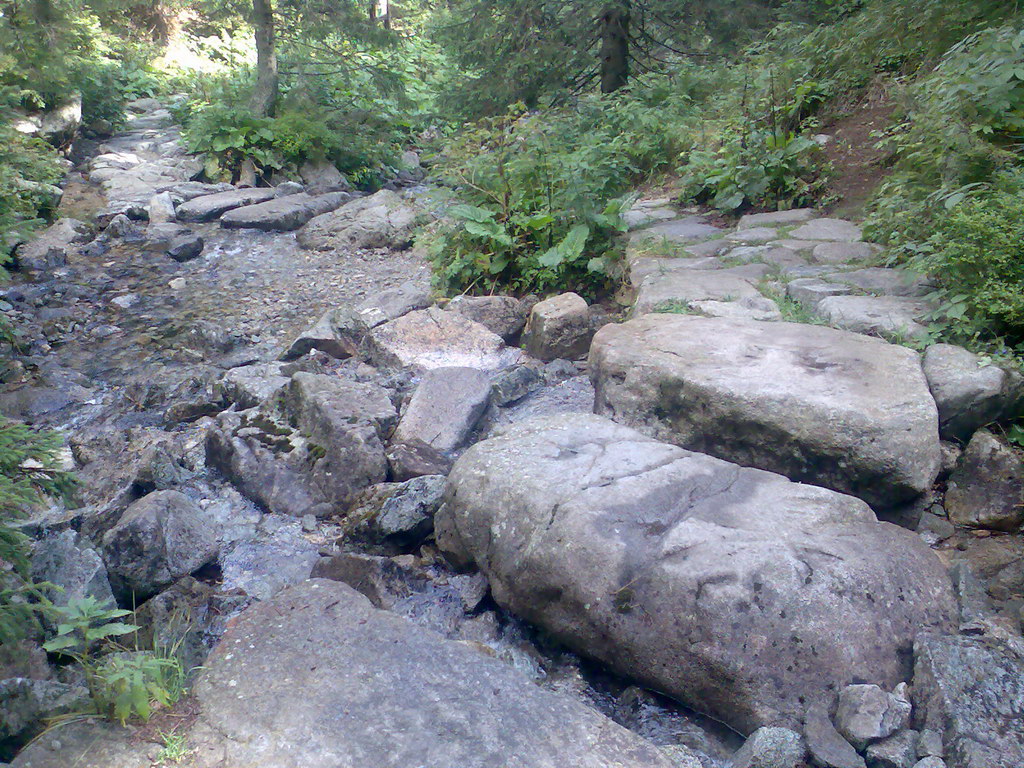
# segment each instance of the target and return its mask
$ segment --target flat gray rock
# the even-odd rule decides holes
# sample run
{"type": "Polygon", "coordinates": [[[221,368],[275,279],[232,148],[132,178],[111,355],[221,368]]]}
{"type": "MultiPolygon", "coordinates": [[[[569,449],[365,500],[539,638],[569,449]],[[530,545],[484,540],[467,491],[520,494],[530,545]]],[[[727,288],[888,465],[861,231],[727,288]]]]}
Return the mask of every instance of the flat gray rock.
{"type": "Polygon", "coordinates": [[[213,653],[195,689],[200,714],[189,741],[196,745],[193,768],[250,768],[254,766],[301,766],[305,768],[453,768],[492,768],[503,765],[531,768],[671,768],[672,764],[657,748],[572,698],[544,691],[510,666],[463,643],[454,642],[394,614],[373,608],[367,599],[342,583],[315,579],[287,590],[273,599],[250,608],[233,623],[213,653]]]}
{"type": "Polygon", "coordinates": [[[273,199],[276,193],[273,188],[245,188],[226,191],[194,198],[181,204],[176,210],[177,220],[187,222],[203,222],[215,220],[223,214],[233,209],[260,203],[273,199]]]}
{"type": "Polygon", "coordinates": [[[723,231],[710,224],[702,216],[688,216],[656,224],[634,232],[630,236],[630,243],[651,242],[666,242],[672,244],[688,244],[708,239],[723,231]]]}
{"type": "Polygon", "coordinates": [[[820,264],[846,264],[866,260],[875,256],[883,250],[881,246],[860,242],[827,242],[814,246],[812,254],[813,261],[820,264]]]}
{"type": "Polygon", "coordinates": [[[929,490],[939,471],[941,458],[935,404],[927,387],[918,353],[874,338],[818,326],[651,314],[620,325],[607,325],[596,334],[590,354],[591,374],[597,390],[597,411],[679,445],[858,496],[874,504],[889,508],[929,490]]]}
{"type": "Polygon", "coordinates": [[[333,211],[313,218],[296,235],[301,246],[311,250],[327,251],[348,248],[388,248],[401,249],[410,245],[417,216],[417,211],[394,192],[387,190],[381,190],[373,195],[350,202],[333,211]]]}
{"type": "Polygon", "coordinates": [[[796,240],[836,241],[841,242],[856,242],[862,239],[861,228],[851,222],[839,219],[823,218],[809,221],[791,232],[790,238],[796,240]]]}
{"type": "Polygon", "coordinates": [[[228,228],[246,228],[264,231],[290,231],[300,228],[315,217],[333,211],[353,198],[350,193],[343,192],[335,192],[317,196],[302,193],[280,197],[253,205],[245,206],[229,211],[221,216],[221,226],[228,228]]]}
{"type": "Polygon", "coordinates": [[[630,282],[634,288],[639,288],[647,277],[651,275],[660,275],[681,270],[705,270],[722,269],[725,265],[720,259],[712,256],[702,257],[669,257],[639,256],[631,259],[629,263],[630,282]]]}
{"type": "Polygon", "coordinates": [[[793,279],[786,284],[786,292],[788,297],[802,306],[806,310],[811,311],[815,310],[820,302],[832,296],[849,295],[853,290],[850,286],[832,282],[819,278],[809,277],[793,279]]]}
{"type": "Polygon", "coordinates": [[[777,239],[779,233],[776,229],[769,227],[751,227],[753,228],[740,229],[726,236],[727,240],[746,243],[765,243],[777,239]]]}
{"type": "Polygon", "coordinates": [[[776,227],[802,223],[815,218],[819,214],[813,209],[804,208],[757,214],[744,215],[739,222],[737,228],[743,230],[765,227],[776,227]]]}
{"type": "Polygon", "coordinates": [[[754,320],[769,322],[781,321],[783,317],[776,303],[769,298],[761,297],[751,297],[731,302],[708,300],[694,302],[690,305],[692,309],[701,314],[710,317],[728,318],[754,320]]]}
{"type": "Polygon", "coordinates": [[[935,286],[920,275],[906,270],[878,267],[871,267],[845,272],[839,272],[829,275],[827,280],[851,286],[869,294],[908,297],[922,297],[933,291],[935,286]]]}
{"type": "Polygon", "coordinates": [[[737,274],[730,270],[676,270],[649,274],[640,285],[633,312],[639,315],[687,306],[694,302],[703,300],[732,301],[760,297],[760,293],[754,284],[755,280],[737,274]]]}
{"type": "Polygon", "coordinates": [[[459,314],[432,308],[412,312],[372,329],[369,338],[370,355],[375,364],[398,368],[412,368],[422,371],[446,367],[466,367],[487,370],[498,370],[511,366],[520,360],[523,354],[517,349],[506,347],[503,340],[483,326],[459,314]]]}
{"type": "Polygon", "coordinates": [[[840,295],[825,298],[816,305],[815,313],[837,328],[857,333],[899,339],[927,338],[928,328],[923,324],[926,317],[932,310],[932,305],[925,300],[893,296],[865,296],[840,295]]]}
{"type": "Polygon", "coordinates": [[[855,498],[680,449],[598,416],[570,414],[526,422],[468,449],[449,475],[449,493],[434,522],[438,543],[458,565],[475,562],[489,579],[495,601],[586,655],[747,733],[767,724],[798,726],[807,705],[830,698],[849,682],[867,680],[891,687],[909,674],[909,648],[923,626],[950,628],[956,611],[948,578],[939,560],[914,533],[876,520],[868,506],[855,498]]]}

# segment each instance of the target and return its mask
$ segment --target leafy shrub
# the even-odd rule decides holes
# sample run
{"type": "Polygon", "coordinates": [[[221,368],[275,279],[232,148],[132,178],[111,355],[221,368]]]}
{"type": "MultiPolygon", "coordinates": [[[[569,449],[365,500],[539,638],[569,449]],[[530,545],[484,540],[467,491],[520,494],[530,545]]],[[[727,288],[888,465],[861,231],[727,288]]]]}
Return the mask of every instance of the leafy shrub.
{"type": "Polygon", "coordinates": [[[690,154],[683,178],[685,193],[690,199],[708,203],[723,211],[733,211],[747,207],[781,209],[817,204],[827,181],[823,150],[811,137],[789,133],[780,134],[770,129],[755,129],[736,134],[725,140],[719,148],[697,150],[690,154]]]}
{"type": "Polygon", "coordinates": [[[942,306],[937,318],[950,328],[948,334],[954,338],[970,340],[985,336],[1005,336],[1012,345],[1024,341],[1024,198],[1019,190],[1003,191],[964,201],[935,222],[935,232],[910,262],[939,281],[942,306]]]}
{"type": "Polygon", "coordinates": [[[520,104],[507,115],[483,120],[462,132],[451,144],[440,165],[439,180],[454,190],[460,203],[449,210],[453,222],[428,236],[427,243],[436,267],[436,283],[446,292],[464,291],[487,292],[502,288],[521,293],[570,289],[594,296],[607,288],[616,275],[617,255],[611,240],[623,229],[620,214],[629,201],[621,195],[648,173],[667,164],[685,140],[684,118],[690,107],[685,99],[672,101],[666,92],[639,89],[603,99],[581,99],[574,107],[531,115],[520,104]]]}
{"type": "Polygon", "coordinates": [[[112,639],[135,633],[140,627],[120,621],[130,615],[129,611],[100,603],[95,597],[89,596],[69,601],[66,606],[54,608],[58,621],[56,635],[44,644],[43,649],[70,657],[82,666],[93,702],[100,713],[123,724],[134,715],[148,721],[155,705],[170,706],[181,696],[184,684],[184,673],[178,660],[172,656],[146,651],[128,651],[114,644],[112,639]],[[102,656],[97,653],[102,650],[113,651],[102,656]]]}

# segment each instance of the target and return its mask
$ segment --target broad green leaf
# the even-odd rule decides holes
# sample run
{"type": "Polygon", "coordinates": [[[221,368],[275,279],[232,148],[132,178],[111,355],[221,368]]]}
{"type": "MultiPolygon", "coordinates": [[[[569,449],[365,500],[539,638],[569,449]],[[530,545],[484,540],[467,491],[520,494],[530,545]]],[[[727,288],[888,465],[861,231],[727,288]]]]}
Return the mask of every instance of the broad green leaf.
{"type": "Polygon", "coordinates": [[[457,204],[448,209],[448,213],[454,217],[481,223],[492,222],[495,216],[494,212],[478,207],[465,204],[457,204]]]}

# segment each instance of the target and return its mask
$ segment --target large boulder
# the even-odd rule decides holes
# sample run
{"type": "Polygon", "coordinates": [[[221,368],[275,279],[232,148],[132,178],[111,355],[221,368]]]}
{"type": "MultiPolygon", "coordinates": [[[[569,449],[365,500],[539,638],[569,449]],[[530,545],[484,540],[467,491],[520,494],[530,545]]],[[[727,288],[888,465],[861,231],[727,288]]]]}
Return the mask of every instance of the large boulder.
{"type": "Polygon", "coordinates": [[[284,591],[272,600],[253,606],[234,621],[209,660],[194,692],[201,714],[191,733],[195,768],[249,768],[253,766],[301,766],[305,768],[408,768],[491,768],[502,765],[532,768],[669,768],[673,765],[658,749],[579,702],[564,695],[544,691],[512,667],[465,644],[452,641],[392,613],[375,609],[367,599],[342,583],[313,580],[284,591]]]}
{"type": "Polygon", "coordinates": [[[501,338],[483,326],[460,314],[432,307],[411,312],[374,328],[369,335],[368,342],[371,361],[377,365],[396,368],[412,368],[423,371],[446,367],[466,367],[484,370],[499,370],[515,364],[521,357],[519,350],[507,347],[501,338]]]}
{"type": "Polygon", "coordinates": [[[345,192],[335,192],[317,196],[302,193],[280,197],[260,203],[235,209],[227,212],[220,218],[221,226],[227,228],[243,228],[267,231],[290,231],[300,228],[315,217],[332,211],[352,199],[352,195],[345,192]]]}
{"type": "Polygon", "coordinates": [[[799,726],[808,705],[826,705],[849,683],[870,682],[890,688],[908,677],[912,642],[921,629],[950,630],[956,610],[949,580],[940,562],[914,533],[877,520],[867,505],[857,499],[664,444],[597,415],[569,414],[521,424],[470,448],[451,470],[448,495],[434,522],[439,545],[459,565],[477,564],[490,581],[495,601],[579,651],[748,733],[763,725],[799,726]]]}
{"type": "Polygon", "coordinates": [[[112,604],[114,600],[105,565],[96,550],[86,542],[81,540],[74,530],[64,530],[50,534],[35,544],[31,559],[31,574],[34,581],[52,584],[59,589],[47,590],[49,599],[57,606],[67,605],[69,601],[92,597],[102,604],[112,604]]]}
{"type": "Polygon", "coordinates": [[[924,634],[915,643],[915,667],[913,697],[915,722],[919,727],[941,733],[944,746],[944,756],[950,768],[992,768],[1024,765],[1024,729],[1020,726],[1024,709],[1024,677],[1021,673],[1021,658],[1000,643],[966,637],[954,637],[924,634]]]}
{"type": "Polygon", "coordinates": [[[987,430],[979,430],[970,441],[949,480],[945,501],[945,506],[951,520],[959,525],[1015,532],[1024,524],[1024,465],[1019,454],[987,430]]]}
{"type": "Polygon", "coordinates": [[[182,204],[176,210],[177,220],[187,222],[201,222],[215,220],[228,211],[265,202],[274,199],[276,192],[271,188],[244,188],[230,190],[197,197],[182,204]]]}
{"type": "Polygon", "coordinates": [[[387,479],[387,463],[383,446],[397,423],[397,413],[386,391],[370,384],[352,381],[340,377],[300,372],[295,374],[280,395],[253,409],[239,413],[223,412],[206,437],[207,462],[224,473],[243,494],[273,512],[301,517],[307,514],[326,516],[343,511],[356,492],[387,479]]]}
{"type": "Polygon", "coordinates": [[[597,392],[595,410],[668,441],[745,465],[757,467],[854,495],[882,508],[912,499],[930,489],[941,467],[936,408],[923,375],[918,352],[873,338],[819,326],[652,314],[620,325],[607,325],[596,334],[590,354],[591,373],[597,392]]]}
{"type": "Polygon", "coordinates": [[[1018,371],[1004,369],[961,347],[945,344],[937,344],[928,348],[924,354],[923,365],[928,382],[938,407],[940,422],[940,433],[944,438],[966,442],[976,430],[994,421],[1017,418],[1024,409],[1024,379],[1018,371]]]}
{"type": "Polygon", "coordinates": [[[170,490],[152,492],[130,505],[116,525],[103,536],[103,554],[116,591],[122,599],[130,600],[133,596],[141,601],[215,559],[218,549],[217,532],[201,508],[182,493],[170,490]]]}
{"type": "Polygon", "coordinates": [[[348,248],[405,248],[411,244],[417,212],[393,191],[381,190],[374,195],[351,202],[332,212],[315,217],[298,232],[298,240],[303,247],[311,250],[330,251],[348,248]]]}

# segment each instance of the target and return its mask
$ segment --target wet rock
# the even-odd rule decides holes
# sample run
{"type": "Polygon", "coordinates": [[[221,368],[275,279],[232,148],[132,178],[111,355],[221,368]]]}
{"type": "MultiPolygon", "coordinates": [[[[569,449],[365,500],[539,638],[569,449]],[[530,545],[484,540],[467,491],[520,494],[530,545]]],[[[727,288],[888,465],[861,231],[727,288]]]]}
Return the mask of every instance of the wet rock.
{"type": "Polygon", "coordinates": [[[176,212],[177,220],[185,222],[203,222],[215,220],[228,211],[245,206],[253,205],[271,200],[275,195],[275,190],[271,188],[248,188],[246,189],[234,189],[209,195],[200,196],[179,205],[176,212]]]}
{"type": "Polygon", "coordinates": [[[260,203],[234,209],[223,214],[220,220],[222,227],[241,229],[255,229],[263,231],[290,231],[300,228],[315,217],[331,212],[353,198],[348,192],[334,192],[322,195],[313,195],[302,193],[283,196],[260,203]]]}
{"type": "Polygon", "coordinates": [[[167,255],[177,262],[182,263],[196,259],[201,255],[205,245],[202,237],[193,233],[190,233],[176,237],[172,240],[167,249],[167,255]]]}
{"type": "Polygon", "coordinates": [[[806,746],[800,734],[785,728],[764,727],[757,730],[749,737],[742,747],[733,757],[730,763],[730,768],[800,768],[805,765],[806,746]]]}
{"type": "Polygon", "coordinates": [[[315,217],[298,232],[298,242],[305,248],[312,250],[329,251],[350,248],[385,248],[402,249],[410,246],[418,212],[395,193],[388,190],[381,190],[373,195],[350,202],[332,212],[315,217]]]}
{"type": "Polygon", "coordinates": [[[290,379],[283,371],[283,363],[265,363],[234,368],[228,371],[218,385],[218,391],[225,403],[237,405],[239,410],[254,408],[264,402],[289,383],[290,379]]]}
{"type": "Polygon", "coordinates": [[[147,207],[147,219],[151,225],[157,225],[175,221],[176,217],[174,200],[170,192],[165,191],[153,196],[150,200],[147,207]]]}
{"type": "Polygon", "coordinates": [[[299,171],[300,176],[310,194],[323,194],[331,192],[351,192],[353,188],[349,182],[333,163],[326,161],[308,161],[302,165],[299,171]]]}
{"type": "Polygon", "coordinates": [[[24,678],[0,679],[0,745],[11,745],[26,741],[43,730],[45,720],[89,708],[91,702],[85,686],[72,685],[50,680],[32,680],[24,678]]]}
{"type": "Polygon", "coordinates": [[[312,578],[329,580],[346,584],[369,600],[374,607],[389,610],[393,609],[398,601],[412,594],[415,581],[419,575],[412,569],[404,567],[391,558],[355,553],[343,553],[334,556],[321,558],[313,568],[312,578]]]}
{"type": "Polygon", "coordinates": [[[218,552],[217,533],[209,525],[202,510],[187,497],[176,491],[156,491],[130,505],[116,525],[103,536],[103,553],[115,590],[121,599],[131,603],[133,598],[140,601],[213,560],[218,552]]]}
{"type": "Polygon", "coordinates": [[[844,739],[834,727],[826,712],[818,708],[811,708],[804,721],[804,733],[812,765],[822,768],[866,768],[866,763],[849,742],[844,739]]]}
{"type": "Polygon", "coordinates": [[[369,335],[370,361],[381,366],[397,368],[413,368],[421,371],[447,367],[469,367],[484,370],[498,370],[514,364],[521,356],[518,350],[506,347],[502,339],[481,325],[458,314],[433,308],[415,311],[374,328],[369,335]]]}
{"type": "Polygon", "coordinates": [[[877,685],[850,685],[840,692],[835,721],[836,729],[859,751],[863,751],[869,744],[888,737],[907,726],[910,720],[911,705],[903,689],[889,694],[877,685]]]}
{"type": "Polygon", "coordinates": [[[1013,532],[1018,530],[1024,522],[1024,466],[1018,453],[987,430],[980,430],[972,438],[950,478],[945,499],[945,507],[951,520],[958,525],[1013,532]]]}
{"type": "Polygon", "coordinates": [[[386,479],[387,471],[384,444],[397,422],[397,414],[386,391],[372,384],[356,382],[334,376],[298,372],[277,400],[241,414],[226,412],[220,415],[214,428],[207,434],[207,463],[221,470],[245,495],[273,512],[301,518],[308,513],[323,517],[342,512],[357,491],[386,479]]]}
{"type": "Polygon", "coordinates": [[[337,359],[347,359],[356,355],[364,345],[368,329],[361,316],[347,308],[328,310],[314,326],[300,334],[291,344],[288,349],[280,358],[285,361],[295,360],[306,355],[313,350],[317,350],[337,359]]]}
{"type": "Polygon", "coordinates": [[[740,220],[737,226],[738,230],[744,230],[770,226],[782,226],[803,223],[816,218],[817,212],[813,209],[804,208],[782,211],[744,215],[740,220]]]}
{"type": "Polygon", "coordinates": [[[590,323],[588,304],[584,299],[575,293],[565,293],[540,302],[533,307],[523,335],[522,346],[531,356],[546,361],[558,359],[579,359],[586,356],[593,333],[590,323]]]}
{"type": "Polygon", "coordinates": [[[460,566],[474,561],[490,581],[495,601],[530,622],[542,626],[567,645],[741,730],[800,722],[805,705],[857,680],[893,686],[909,674],[907,652],[922,626],[952,627],[955,608],[946,573],[933,553],[913,533],[879,522],[863,502],[816,487],[792,483],[780,476],[740,467],[656,441],[595,415],[573,414],[518,425],[469,449],[453,468],[446,502],[434,520],[438,544],[460,566]],[[880,558],[893,567],[878,569],[880,558]]]}
{"type": "Polygon", "coordinates": [[[915,722],[919,727],[943,734],[945,760],[955,768],[991,768],[995,766],[1024,765],[1024,730],[1018,727],[1024,707],[1024,678],[1020,673],[1021,659],[1000,643],[964,637],[924,634],[916,639],[914,650],[915,662],[913,693],[915,722]]]}
{"type": "Polygon", "coordinates": [[[945,438],[966,442],[976,430],[994,421],[1017,418],[1024,404],[1024,388],[1021,375],[987,363],[980,357],[960,347],[946,344],[938,344],[927,348],[924,357],[924,370],[938,407],[940,422],[940,433],[945,438]]]}
{"type": "Polygon", "coordinates": [[[303,536],[300,522],[296,520],[287,520],[273,516],[265,516],[261,521],[255,536],[241,539],[224,548],[219,560],[223,581],[223,588],[227,590],[236,589],[256,600],[268,600],[285,588],[302,583],[309,578],[313,568],[319,559],[316,545],[303,536]]]}
{"type": "Polygon", "coordinates": [[[429,285],[408,281],[394,288],[386,289],[368,298],[357,307],[357,313],[367,326],[373,328],[389,321],[397,319],[413,311],[428,308],[433,304],[429,285]]]}
{"type": "Polygon", "coordinates": [[[59,220],[30,241],[19,246],[15,254],[15,260],[18,268],[36,278],[43,276],[51,270],[66,265],[68,251],[73,245],[87,242],[91,236],[88,226],[83,222],[68,217],[59,220]]]}
{"type": "Polygon", "coordinates": [[[403,546],[419,543],[433,532],[433,519],[441,503],[447,480],[443,475],[420,476],[401,484],[383,504],[378,514],[369,521],[369,527],[374,539],[380,542],[393,542],[403,546]]]}
{"type": "Polygon", "coordinates": [[[790,238],[797,240],[819,240],[845,242],[856,242],[862,240],[862,233],[860,227],[848,221],[837,219],[823,218],[810,221],[794,230],[789,234],[790,238]]]}
{"type": "Polygon", "coordinates": [[[145,234],[145,247],[153,250],[166,252],[175,240],[193,234],[187,226],[174,223],[166,222],[148,225],[145,234]]]}
{"type": "MultiPolygon", "coordinates": [[[[392,445],[426,445],[444,456],[450,463],[458,449],[463,447],[488,406],[492,381],[488,373],[474,368],[439,368],[427,372],[411,398],[392,438],[392,445]]],[[[400,467],[395,470],[395,475],[409,475],[408,467],[400,467]]],[[[441,471],[431,474],[446,474],[450,464],[441,471]]]]}
{"type": "Polygon", "coordinates": [[[47,590],[48,597],[54,605],[65,606],[70,601],[92,596],[102,604],[113,604],[114,598],[103,561],[94,548],[79,540],[78,534],[71,529],[50,534],[35,544],[33,548],[30,573],[34,582],[48,582],[60,588],[59,590],[47,590]]]}
{"type": "Polygon", "coordinates": [[[583,768],[601,768],[619,764],[639,768],[669,768],[670,762],[654,747],[574,700],[544,691],[509,666],[460,643],[449,641],[396,615],[374,609],[366,599],[343,584],[315,579],[249,609],[233,624],[218,647],[195,691],[201,712],[193,737],[201,767],[207,755],[227,766],[291,763],[309,768],[337,768],[341,754],[345,765],[390,768],[419,764],[485,768],[511,761],[523,768],[543,768],[555,764],[583,768]],[[261,739],[268,732],[291,734],[287,739],[261,739]]]}
{"type": "Polygon", "coordinates": [[[651,315],[600,329],[594,340],[590,354],[591,376],[597,391],[596,410],[678,445],[856,495],[884,509],[914,498],[931,487],[941,463],[935,406],[914,351],[871,338],[819,326],[715,319],[673,315],[651,315]]]}
{"type": "Polygon", "coordinates": [[[455,298],[447,305],[446,309],[464,316],[482,325],[508,342],[514,341],[525,327],[529,313],[518,299],[508,296],[460,296],[455,298]]]}
{"type": "Polygon", "coordinates": [[[816,313],[832,325],[851,332],[903,339],[926,338],[929,330],[923,323],[924,318],[932,311],[932,305],[927,301],[910,298],[887,296],[861,296],[839,295],[825,298],[816,305],[816,313]]]}
{"type": "Polygon", "coordinates": [[[867,768],[913,768],[918,758],[918,732],[913,730],[902,730],[894,735],[871,745],[867,748],[866,755],[867,768]]]}

